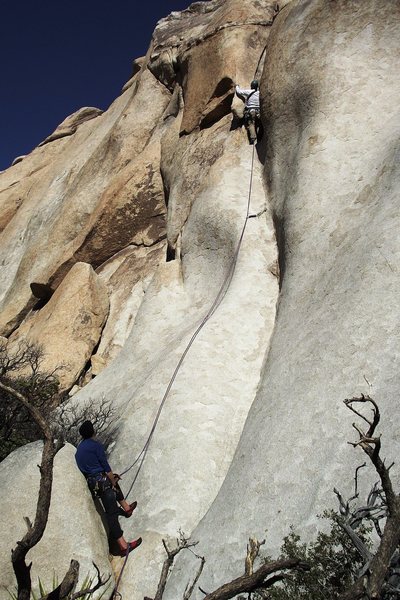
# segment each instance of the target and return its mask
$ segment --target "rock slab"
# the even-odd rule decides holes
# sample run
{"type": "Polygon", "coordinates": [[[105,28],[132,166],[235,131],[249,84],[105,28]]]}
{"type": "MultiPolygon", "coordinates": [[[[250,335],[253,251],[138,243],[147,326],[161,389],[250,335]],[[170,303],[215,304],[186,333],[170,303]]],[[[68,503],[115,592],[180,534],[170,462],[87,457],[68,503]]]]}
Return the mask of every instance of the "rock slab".
{"type": "MultiPolygon", "coordinates": [[[[106,535],[85,480],[74,464],[75,447],[67,444],[55,457],[53,489],[48,521],[43,538],[27,555],[27,560],[32,562],[32,569],[31,573],[33,590],[38,590],[38,577],[49,592],[52,588],[53,576],[60,582],[69,568],[70,560],[75,559],[80,563],[80,575],[79,582],[82,583],[88,574],[92,577],[96,575],[92,562],[96,563],[102,573],[106,574],[113,573],[108,558],[108,545],[106,535]]],[[[2,494],[0,502],[0,522],[2,533],[0,540],[0,600],[9,600],[10,596],[7,590],[14,591],[15,581],[11,560],[11,550],[26,533],[25,516],[34,521],[40,476],[38,466],[41,460],[42,442],[34,442],[15,451],[0,463],[0,485],[2,490],[8,492],[2,494]]]]}

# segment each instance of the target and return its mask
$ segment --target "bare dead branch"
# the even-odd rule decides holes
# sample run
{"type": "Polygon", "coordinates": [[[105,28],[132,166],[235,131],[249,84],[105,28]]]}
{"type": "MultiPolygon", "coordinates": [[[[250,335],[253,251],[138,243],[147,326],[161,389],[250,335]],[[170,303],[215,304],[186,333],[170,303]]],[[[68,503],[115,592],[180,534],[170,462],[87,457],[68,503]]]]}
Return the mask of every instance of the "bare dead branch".
{"type": "Polygon", "coordinates": [[[159,582],[154,600],[162,600],[169,572],[172,566],[173,562],[173,558],[168,555],[163,564],[159,582]]]}
{"type": "Polygon", "coordinates": [[[340,522],[339,520],[339,524],[346,533],[347,533],[353,544],[358,551],[360,555],[364,560],[367,567],[371,562],[373,555],[368,549],[354,530],[348,522],[340,522]]]}
{"type": "Polygon", "coordinates": [[[198,569],[197,573],[192,583],[188,583],[185,590],[183,598],[183,600],[189,600],[191,597],[197,583],[200,577],[204,567],[205,562],[205,558],[204,557],[200,557],[200,565],[198,569]]]}
{"type": "Polygon", "coordinates": [[[340,512],[343,516],[347,516],[349,512],[349,501],[346,502],[343,498],[339,491],[335,488],[334,487],[334,492],[338,499],[339,503],[339,508],[340,512]]]}
{"type": "Polygon", "coordinates": [[[39,410],[29,402],[28,398],[16,390],[0,381],[0,389],[2,389],[12,396],[28,410],[35,422],[41,430],[44,440],[40,470],[40,481],[38,498],[35,518],[33,526],[29,527],[27,532],[21,540],[17,542],[17,546],[12,550],[12,558],[13,568],[16,576],[18,589],[18,600],[29,600],[31,588],[30,568],[25,561],[27,553],[39,542],[43,535],[47,522],[50,504],[52,487],[54,458],[63,445],[62,439],[54,440],[50,426],[39,410]]]}
{"type": "Polygon", "coordinates": [[[358,474],[361,469],[367,466],[365,461],[363,464],[358,466],[355,471],[354,482],[354,494],[353,498],[359,497],[358,496],[358,474]]]}
{"type": "Polygon", "coordinates": [[[359,445],[368,456],[373,464],[381,480],[382,485],[386,498],[389,512],[395,510],[396,498],[393,489],[388,470],[379,455],[381,446],[380,439],[372,436],[380,419],[380,414],[377,405],[371,398],[362,396],[361,398],[355,398],[343,401],[349,409],[358,414],[353,407],[351,403],[360,402],[368,402],[372,403],[374,417],[372,423],[363,417],[371,425],[366,435],[356,426],[355,427],[359,434],[360,438],[354,445],[354,447],[359,445]]]}
{"type": "Polygon", "coordinates": [[[359,398],[354,398],[343,401],[347,407],[370,425],[368,431],[365,435],[355,424],[354,428],[358,431],[360,438],[356,443],[351,443],[355,447],[360,446],[369,458],[379,476],[382,487],[382,491],[375,486],[368,499],[368,508],[370,512],[370,517],[381,537],[381,541],[375,554],[368,562],[364,573],[346,593],[342,595],[340,600],[358,600],[364,598],[375,600],[380,598],[390,564],[400,543],[400,497],[394,493],[389,471],[380,456],[381,443],[379,437],[373,437],[381,416],[376,402],[368,396],[359,398]],[[373,417],[371,422],[353,408],[353,403],[372,403],[373,417]],[[379,518],[387,517],[383,532],[380,527],[379,518]],[[380,504],[375,503],[380,499],[380,504]]]}
{"type": "Polygon", "coordinates": [[[363,394],[359,397],[354,397],[350,399],[345,399],[344,403],[349,409],[370,425],[368,432],[366,433],[366,437],[372,437],[378,424],[380,420],[380,414],[379,409],[375,401],[369,396],[364,396],[363,394]],[[368,419],[361,413],[356,410],[353,405],[357,403],[368,403],[372,404],[373,420],[371,421],[368,419]]]}
{"type": "Polygon", "coordinates": [[[52,434],[51,429],[47,421],[43,417],[39,410],[29,402],[27,398],[22,394],[16,390],[0,381],[0,388],[12,396],[22,404],[29,412],[34,420],[40,428],[43,434],[46,439],[52,439],[52,434]]]}
{"type": "Polygon", "coordinates": [[[249,542],[247,546],[247,553],[245,563],[245,575],[252,575],[254,568],[254,563],[256,559],[259,556],[260,546],[266,543],[264,539],[261,543],[255,538],[249,538],[249,542]]]}
{"type": "Polygon", "coordinates": [[[272,576],[266,580],[265,585],[260,588],[257,589],[257,593],[261,593],[259,592],[262,591],[266,590],[271,587],[277,583],[286,579],[289,579],[293,576],[287,573],[280,573],[280,574],[272,576]]]}
{"type": "Polygon", "coordinates": [[[57,587],[42,600],[62,600],[69,597],[75,588],[78,581],[79,573],[79,563],[75,560],[71,560],[70,566],[61,583],[58,587],[57,587]]]}
{"type": "Polygon", "coordinates": [[[166,552],[167,556],[163,564],[158,586],[156,594],[153,600],[162,600],[168,576],[173,564],[176,555],[184,549],[188,549],[196,546],[198,542],[189,542],[189,540],[185,538],[184,534],[180,530],[180,536],[177,540],[177,546],[171,550],[164,539],[162,541],[164,548],[166,552]]]}
{"type": "Polygon", "coordinates": [[[24,520],[27,526],[27,528],[28,532],[32,530],[32,523],[30,519],[28,518],[30,517],[24,517],[24,520]]]}
{"type": "MultiPolygon", "coordinates": [[[[309,565],[299,559],[285,559],[269,562],[264,564],[251,575],[244,575],[232,581],[221,586],[213,592],[205,596],[204,600],[228,600],[241,593],[250,593],[256,591],[259,587],[264,588],[269,586],[267,577],[280,571],[290,570],[294,569],[309,570],[309,565]]],[[[271,585],[273,585],[273,578],[271,578],[272,582],[271,585]]]]}
{"type": "Polygon", "coordinates": [[[87,595],[89,596],[102,587],[107,584],[111,577],[111,573],[106,579],[103,579],[104,576],[101,575],[98,566],[94,562],[92,563],[96,571],[96,578],[97,580],[94,586],[79,591],[70,596],[69,600],[77,600],[77,599],[87,595]]]}
{"type": "Polygon", "coordinates": [[[369,387],[372,388],[372,384],[369,381],[365,375],[364,373],[363,376],[363,377],[369,387]]]}
{"type": "Polygon", "coordinates": [[[62,444],[55,442],[51,439],[45,439],[42,454],[41,470],[39,492],[34,523],[22,539],[17,542],[17,546],[12,551],[12,558],[13,568],[17,579],[18,589],[18,600],[29,600],[31,583],[30,578],[30,567],[27,566],[25,561],[27,553],[39,542],[43,535],[47,522],[51,497],[53,474],[53,467],[54,459],[62,444]]]}
{"type": "Polygon", "coordinates": [[[44,598],[41,600],[62,600],[66,599],[71,600],[76,600],[85,596],[90,596],[107,583],[110,579],[111,575],[104,579],[96,563],[92,563],[96,571],[96,583],[88,587],[82,589],[74,593],[73,592],[77,584],[79,576],[79,563],[75,560],[71,560],[70,567],[61,584],[54,590],[44,598]]]}

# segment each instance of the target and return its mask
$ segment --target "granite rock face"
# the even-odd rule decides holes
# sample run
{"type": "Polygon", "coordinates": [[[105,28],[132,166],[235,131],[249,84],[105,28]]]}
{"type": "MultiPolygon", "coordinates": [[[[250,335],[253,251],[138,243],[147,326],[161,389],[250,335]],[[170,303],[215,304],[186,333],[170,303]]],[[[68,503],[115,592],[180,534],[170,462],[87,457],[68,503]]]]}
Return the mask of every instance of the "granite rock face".
{"type": "Polygon", "coordinates": [[[149,68],[167,85],[173,87],[177,80],[182,86],[185,105],[180,130],[181,134],[190,133],[198,127],[203,128],[209,126],[230,112],[235,82],[247,80],[254,64],[257,68],[261,53],[266,41],[275,11],[275,3],[270,1],[254,2],[250,0],[231,0],[227,2],[217,2],[193,4],[189,9],[161,21],[156,29],[153,39],[153,48],[149,68]]]}
{"type": "MultiPolygon", "coordinates": [[[[37,340],[47,346],[54,359],[66,361],[71,357],[58,355],[60,322],[72,324],[75,312],[86,307],[76,269],[88,268],[95,288],[102,310],[97,311],[96,341],[82,351],[80,334],[67,337],[79,367],[86,361],[87,374],[73,389],[76,406],[112,399],[118,419],[118,430],[109,461],[117,472],[126,469],[145,441],[171,376],[194,331],[206,315],[237,261],[235,275],[221,306],[197,338],[171,389],[133,493],[140,503],[126,536],[144,535],[144,544],[127,567],[120,591],[133,599],[154,592],[163,558],[162,537],[176,535],[180,527],[189,533],[208,509],[223,481],[259,380],[260,372],[274,323],[278,288],[274,229],[264,190],[260,149],[253,154],[243,129],[232,130],[230,110],[235,82],[249,82],[260,68],[276,2],[217,1],[193,4],[186,12],[174,13],[158,24],[148,55],[135,63],[133,77],[109,110],[75,126],[80,113],[67,119],[43,145],[0,176],[0,217],[3,229],[0,241],[11,257],[2,269],[2,304],[0,316],[2,332],[16,342],[38,331],[37,340]],[[238,261],[234,260],[246,217],[250,180],[253,186],[249,210],[256,217],[248,221],[238,261]],[[67,301],[74,280],[77,288],[75,306],[67,301]],[[95,376],[89,386],[78,388],[95,376]]],[[[71,368],[66,388],[72,387],[79,371],[71,368]]],[[[125,490],[132,484],[134,470],[123,476],[125,490]]]]}
{"type": "MultiPolygon", "coordinates": [[[[59,361],[60,326],[90,308],[94,327],[66,336],[79,364],[64,385],[69,389],[87,369],[71,401],[78,406],[112,400],[118,428],[109,459],[115,472],[124,472],[122,486],[140,505],[126,527],[127,537],[144,536],[143,544],[126,566],[120,592],[133,600],[154,596],[164,556],[162,539],[176,538],[179,528],[199,541],[197,551],[207,559],[199,585],[207,591],[241,574],[248,536],[267,537],[267,553],[274,555],[292,523],[307,538],[318,530],[317,514],[334,505],[333,486],[349,491],[359,455],[348,447],[351,419],[340,401],[361,392],[370,392],[381,405],[388,460],[400,450],[397,429],[390,424],[399,390],[396,366],[399,354],[398,197],[399,82],[396,76],[400,19],[398,1],[294,0],[278,3],[268,0],[209,0],[170,15],[158,23],[148,53],[134,63],[133,75],[120,96],[104,114],[80,113],[68,118],[44,144],[0,175],[0,251],[8,258],[0,263],[0,333],[12,342],[34,334],[59,361]],[[238,121],[244,106],[233,95],[235,83],[247,86],[255,76],[260,77],[264,136],[253,152],[238,121]],[[192,338],[220,295],[223,301],[184,354],[192,338]],[[145,461],[136,480],[136,467],[127,469],[148,445],[145,461]],[[157,426],[149,444],[148,435],[157,417],[157,426]],[[183,353],[186,358],[172,379],[183,353]]],[[[163,600],[178,600],[197,569],[197,560],[189,553],[178,557],[163,600]]],[[[65,506],[63,518],[74,511],[65,506]]]]}
{"type": "MultiPolygon", "coordinates": [[[[56,456],[55,461],[53,490],[48,522],[43,538],[27,555],[27,561],[32,560],[32,569],[31,573],[33,590],[38,591],[38,576],[47,590],[51,590],[54,573],[60,582],[68,570],[71,559],[76,559],[80,564],[80,584],[88,574],[94,577],[96,573],[93,567],[93,560],[103,574],[113,573],[108,557],[108,542],[85,480],[74,465],[74,448],[67,444],[56,456]]],[[[11,559],[11,551],[26,532],[24,517],[28,517],[32,523],[35,517],[37,496],[39,488],[39,470],[37,466],[41,460],[42,443],[37,442],[27,445],[15,451],[0,463],[0,486],[8,493],[2,493],[0,502],[2,534],[0,538],[0,599],[6,600],[10,597],[7,590],[14,591],[15,582],[11,559]]]]}
{"type": "MultiPolygon", "coordinates": [[[[400,7],[398,2],[379,3],[373,0],[359,3],[293,0],[275,19],[267,45],[265,67],[262,79],[263,119],[268,142],[264,170],[279,243],[281,289],[274,333],[256,397],[228,473],[217,498],[192,536],[201,542],[195,550],[207,560],[199,585],[208,591],[241,574],[249,535],[264,539],[267,531],[267,553],[274,555],[292,523],[304,538],[314,536],[320,525],[316,516],[326,508],[336,508],[333,486],[351,496],[354,469],[364,457],[346,443],[355,436],[350,424],[354,419],[341,403],[344,398],[368,392],[378,401],[382,412],[383,453],[390,462],[398,457],[400,439],[392,417],[398,410],[399,380],[396,367],[400,350],[399,314],[396,299],[400,292],[398,272],[400,249],[397,231],[400,225],[398,203],[400,179],[399,166],[399,78],[394,75],[399,59],[400,7]]],[[[170,600],[180,597],[185,585],[197,568],[196,561],[187,555],[178,562],[165,595],[170,600]]],[[[399,482],[398,468],[392,475],[399,482]]]]}
{"type": "Polygon", "coordinates": [[[149,246],[142,245],[136,246],[130,245],[113,257],[98,269],[98,277],[103,281],[107,288],[110,304],[110,308],[106,325],[102,332],[100,342],[96,353],[92,355],[91,359],[93,374],[96,375],[118,355],[128,338],[134,324],[136,316],[148,287],[159,264],[164,262],[166,254],[166,241],[160,241],[159,243],[149,246]]]}

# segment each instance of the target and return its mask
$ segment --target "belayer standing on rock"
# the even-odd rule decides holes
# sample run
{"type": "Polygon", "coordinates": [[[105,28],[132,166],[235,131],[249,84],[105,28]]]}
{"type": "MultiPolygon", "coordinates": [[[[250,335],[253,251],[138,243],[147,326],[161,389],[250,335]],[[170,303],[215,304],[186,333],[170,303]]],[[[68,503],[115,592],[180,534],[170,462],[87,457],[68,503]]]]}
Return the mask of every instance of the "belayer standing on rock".
{"type": "Polygon", "coordinates": [[[244,117],[245,125],[248,133],[250,144],[254,144],[257,139],[257,131],[260,120],[260,97],[258,80],[253,80],[251,83],[251,89],[243,89],[238,85],[236,85],[236,95],[245,102],[244,117]]]}
{"type": "Polygon", "coordinates": [[[128,543],[125,539],[118,520],[118,516],[130,517],[137,505],[136,501],[130,504],[126,501],[118,484],[119,475],[113,473],[105,455],[104,448],[100,442],[94,439],[94,428],[91,421],[85,421],[80,427],[79,432],[83,439],[78,446],[75,456],[78,467],[85,477],[93,497],[98,497],[103,505],[109,529],[110,537],[116,541],[122,556],[139,546],[142,541],[141,537],[128,543]]]}

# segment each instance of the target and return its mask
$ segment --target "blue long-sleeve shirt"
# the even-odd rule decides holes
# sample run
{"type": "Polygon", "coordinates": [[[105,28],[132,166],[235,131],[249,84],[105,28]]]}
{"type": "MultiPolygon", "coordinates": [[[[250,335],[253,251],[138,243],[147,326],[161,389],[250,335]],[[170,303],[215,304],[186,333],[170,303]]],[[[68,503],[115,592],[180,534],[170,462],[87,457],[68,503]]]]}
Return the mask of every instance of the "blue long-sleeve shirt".
{"type": "Polygon", "coordinates": [[[107,460],[104,449],[101,443],[92,438],[81,440],[75,455],[76,462],[78,467],[85,476],[94,475],[103,472],[110,472],[111,468],[107,460]]]}

